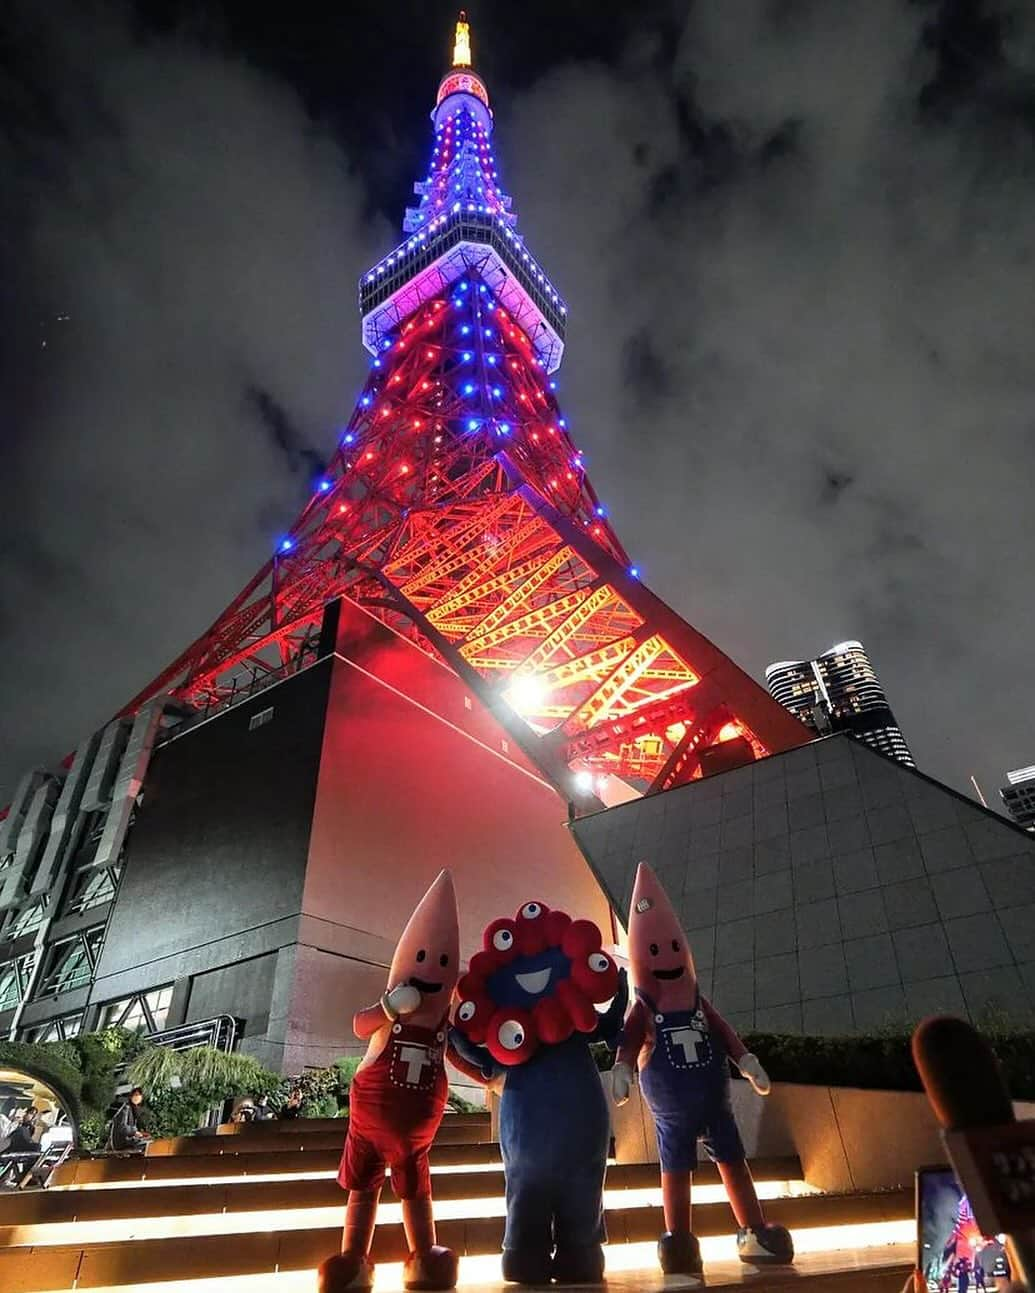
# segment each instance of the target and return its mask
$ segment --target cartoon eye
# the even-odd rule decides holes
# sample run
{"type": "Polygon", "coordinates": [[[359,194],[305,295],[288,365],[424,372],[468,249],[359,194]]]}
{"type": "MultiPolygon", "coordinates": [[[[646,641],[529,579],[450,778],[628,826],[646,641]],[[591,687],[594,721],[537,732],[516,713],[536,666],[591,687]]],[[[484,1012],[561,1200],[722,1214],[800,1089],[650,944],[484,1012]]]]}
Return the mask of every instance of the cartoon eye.
{"type": "Polygon", "coordinates": [[[416,955],[416,961],[421,964],[426,958],[426,949],[419,949],[416,955]]]}
{"type": "Polygon", "coordinates": [[[525,1040],[525,1031],[521,1024],[514,1020],[507,1020],[499,1026],[497,1035],[499,1042],[506,1050],[513,1051],[519,1050],[525,1040]]]}
{"type": "Polygon", "coordinates": [[[512,931],[506,928],[497,930],[493,936],[492,942],[494,947],[499,951],[509,951],[513,944],[514,936],[512,931]]]}
{"type": "Polygon", "coordinates": [[[447,954],[441,954],[440,957],[440,967],[446,967],[449,962],[449,958],[447,954]]]}
{"type": "Polygon", "coordinates": [[[471,1020],[476,1013],[477,1007],[473,1001],[463,1001],[457,1011],[457,1019],[463,1022],[467,1022],[471,1020]]]}
{"type": "Polygon", "coordinates": [[[596,973],[604,973],[608,971],[611,963],[609,958],[605,954],[597,952],[590,955],[588,959],[589,968],[596,973]]]}
{"type": "Polygon", "coordinates": [[[679,952],[679,945],[678,940],[672,939],[672,948],[673,952],[679,952]]]}
{"type": "Polygon", "coordinates": [[[654,956],[658,955],[659,951],[658,944],[654,943],[650,943],[650,954],[654,956]]]}
{"type": "Polygon", "coordinates": [[[523,906],[520,912],[520,916],[526,919],[537,919],[542,913],[542,905],[536,902],[529,902],[523,906]]]}

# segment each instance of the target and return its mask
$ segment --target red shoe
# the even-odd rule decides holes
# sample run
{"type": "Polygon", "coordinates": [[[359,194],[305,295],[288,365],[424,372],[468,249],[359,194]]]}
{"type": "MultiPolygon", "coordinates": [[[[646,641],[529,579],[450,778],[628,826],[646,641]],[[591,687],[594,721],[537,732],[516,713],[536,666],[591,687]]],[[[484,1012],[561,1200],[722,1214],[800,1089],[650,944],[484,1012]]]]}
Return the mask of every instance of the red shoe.
{"type": "Polygon", "coordinates": [[[406,1290],[450,1290],[456,1287],[458,1272],[458,1260],[456,1254],[448,1248],[439,1245],[419,1253],[411,1253],[404,1266],[403,1285],[406,1290]]]}
{"type": "Polygon", "coordinates": [[[321,1264],[318,1273],[318,1285],[319,1293],[350,1293],[354,1290],[369,1290],[373,1287],[374,1268],[371,1262],[363,1255],[347,1252],[333,1256],[321,1264]]]}

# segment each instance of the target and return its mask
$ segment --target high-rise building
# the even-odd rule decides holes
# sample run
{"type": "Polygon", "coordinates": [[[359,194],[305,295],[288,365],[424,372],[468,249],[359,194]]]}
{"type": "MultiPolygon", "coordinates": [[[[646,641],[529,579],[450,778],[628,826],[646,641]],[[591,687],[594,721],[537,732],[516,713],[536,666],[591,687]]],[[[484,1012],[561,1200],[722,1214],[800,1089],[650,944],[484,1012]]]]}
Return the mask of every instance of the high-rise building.
{"type": "Polygon", "coordinates": [[[820,733],[846,731],[884,755],[911,767],[915,764],[865,649],[859,641],[845,641],[834,646],[813,659],[775,662],[767,667],[765,677],[771,695],[801,720],[820,733]]]}
{"type": "Polygon", "coordinates": [[[1035,765],[1007,773],[1008,784],[1000,789],[1000,794],[1009,815],[1017,824],[1029,830],[1035,831],[1035,765]]]}
{"type": "Polygon", "coordinates": [[[222,1020],[266,1060],[289,1067],[342,1053],[352,1009],[377,995],[401,925],[439,866],[451,865],[469,932],[534,896],[607,922],[607,902],[565,827],[565,800],[589,809],[702,778],[808,742],[809,733],[733,662],[646,588],[612,528],[555,395],[567,319],[566,305],[520,236],[492,148],[493,116],[485,83],[472,67],[468,28],[460,23],[453,63],[437,90],[430,164],[404,221],[404,241],[363,276],[358,297],[371,372],[313,495],[265,565],[206,631],[58,769],[29,771],[0,823],[0,1032],[39,1039],[110,1021],[154,1029],[222,1020]]]}

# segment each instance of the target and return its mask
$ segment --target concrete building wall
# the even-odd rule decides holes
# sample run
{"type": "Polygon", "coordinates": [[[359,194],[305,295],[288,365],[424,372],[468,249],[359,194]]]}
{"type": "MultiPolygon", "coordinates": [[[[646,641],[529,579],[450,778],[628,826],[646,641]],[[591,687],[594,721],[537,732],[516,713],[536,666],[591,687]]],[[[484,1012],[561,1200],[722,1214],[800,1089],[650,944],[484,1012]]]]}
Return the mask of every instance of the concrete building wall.
{"type": "Polygon", "coordinates": [[[574,826],[575,836],[622,916],[626,915],[636,863],[643,858],[655,867],[682,915],[704,989],[738,1027],[825,1035],[861,1031],[945,1010],[979,1020],[990,1006],[1026,1016],[1035,991],[1035,841],[1010,823],[917,772],[893,763],[842,734],[737,770],[582,819],[574,826]]]}

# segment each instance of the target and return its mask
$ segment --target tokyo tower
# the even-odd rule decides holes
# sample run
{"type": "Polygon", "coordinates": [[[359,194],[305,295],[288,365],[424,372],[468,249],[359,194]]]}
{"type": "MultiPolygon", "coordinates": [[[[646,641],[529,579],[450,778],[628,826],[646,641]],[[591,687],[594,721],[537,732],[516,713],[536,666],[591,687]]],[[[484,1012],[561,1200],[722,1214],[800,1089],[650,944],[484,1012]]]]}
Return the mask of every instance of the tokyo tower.
{"type": "Polygon", "coordinates": [[[552,389],[564,348],[567,307],[523,241],[492,150],[493,116],[485,83],[472,67],[469,25],[460,15],[451,68],[440,83],[432,116],[435,131],[427,177],[413,186],[419,203],[404,214],[404,241],[361,278],[362,341],[373,357],[370,374],[325,474],[274,555],[203,634],[124,708],[125,716],[165,693],[207,713],[231,703],[240,692],[304,667],[313,657],[325,606],[339,597],[353,601],[450,667],[565,798],[593,795],[613,776],[639,792],[659,790],[805,742],[810,733],[726,656],[641,584],[587,476],[552,389]]]}

